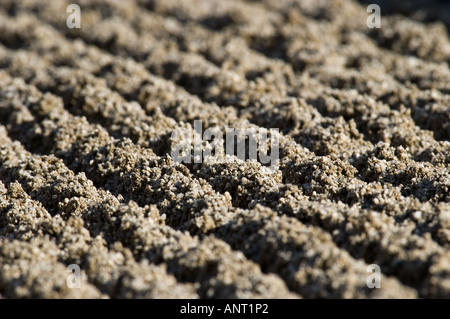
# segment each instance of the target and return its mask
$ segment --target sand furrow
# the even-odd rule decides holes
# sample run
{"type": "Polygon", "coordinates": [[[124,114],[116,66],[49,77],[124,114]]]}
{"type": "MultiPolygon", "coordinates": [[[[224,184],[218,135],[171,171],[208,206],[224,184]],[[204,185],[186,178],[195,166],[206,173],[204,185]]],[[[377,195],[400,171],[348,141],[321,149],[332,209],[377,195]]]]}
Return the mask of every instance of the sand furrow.
{"type": "MultiPolygon", "coordinates": [[[[294,219],[284,218],[283,222],[295,225],[298,228],[305,232],[307,237],[315,237],[319,238],[315,249],[308,247],[306,238],[299,242],[295,235],[288,232],[284,235],[285,239],[278,238],[279,243],[286,241],[292,242],[292,249],[299,256],[295,259],[287,261],[290,266],[288,271],[279,268],[271,269],[267,269],[277,273],[285,280],[287,285],[293,290],[309,297],[354,296],[364,297],[370,294],[365,283],[366,271],[366,267],[363,262],[353,260],[351,256],[340,250],[334,244],[330,236],[318,228],[305,226],[294,219]],[[345,266],[338,265],[336,271],[341,274],[342,282],[338,284],[338,289],[332,285],[333,278],[325,275],[333,267],[326,262],[326,256],[331,256],[335,257],[337,262],[346,260],[345,266]],[[305,281],[311,271],[316,272],[309,264],[307,260],[312,257],[309,255],[313,253],[313,259],[323,259],[322,263],[324,268],[318,276],[313,278],[312,284],[306,285],[305,281]],[[317,294],[312,287],[318,284],[329,287],[321,293],[317,294]],[[314,257],[315,255],[323,257],[314,257]]],[[[78,148],[88,148],[86,144],[87,140],[82,141],[83,137],[81,132],[86,132],[83,134],[89,135],[87,124],[84,129],[77,124],[75,118],[62,110],[62,105],[58,105],[56,100],[51,101],[48,94],[39,99],[34,106],[30,107],[31,112],[36,116],[44,116],[40,120],[44,127],[46,121],[44,115],[45,111],[49,112],[45,117],[52,118],[57,123],[63,123],[56,130],[57,134],[51,134],[46,137],[50,144],[59,147],[72,144],[66,138],[72,136],[77,138],[78,148]],[[61,140],[57,140],[62,137],[66,137],[65,141],[61,140]],[[71,132],[67,131],[68,128],[72,128],[71,132]],[[76,127],[76,131],[72,130],[76,127]],[[65,115],[66,119],[61,114],[65,115]]],[[[210,231],[219,234],[223,234],[223,229],[227,229],[227,225],[233,225],[239,218],[242,219],[246,216],[257,216],[263,220],[264,212],[269,212],[272,216],[276,216],[276,213],[256,207],[254,210],[250,211],[239,210],[232,216],[220,223],[211,219],[210,215],[203,214],[205,223],[204,229],[213,226],[224,226],[210,231]]],[[[274,234],[275,238],[269,235],[263,226],[263,225],[252,230],[254,242],[262,247],[269,245],[278,235],[274,234]]],[[[396,280],[385,278],[388,286],[393,285],[397,285],[399,289],[403,289],[405,296],[413,296],[413,292],[407,288],[402,287],[396,280]]],[[[271,256],[281,264],[286,264],[285,254],[281,251],[274,249],[271,256]]],[[[260,259],[242,247],[237,245],[238,249],[243,249],[247,256],[259,263],[264,267],[265,261],[260,259]]],[[[29,137],[34,136],[34,140],[39,138],[39,129],[34,128],[29,130],[29,137]]],[[[235,246],[237,242],[230,236],[221,236],[221,238],[235,246]]],[[[4,108],[14,108],[14,105],[4,101],[2,104],[4,108]]],[[[53,148],[53,153],[58,154],[68,153],[67,149],[64,151],[53,148]]],[[[115,153],[116,160],[120,162],[122,156],[118,150],[115,153]]],[[[94,181],[100,182],[99,177],[89,174],[90,178],[94,177],[94,181]]],[[[9,131],[14,133],[14,120],[8,123],[13,126],[9,131]]],[[[15,100],[10,94],[4,94],[11,101],[15,100]]],[[[21,118],[13,112],[13,119],[21,118]]],[[[102,169],[98,169],[98,176],[102,176],[102,169]]],[[[50,130],[48,128],[41,128],[42,132],[50,130]]],[[[142,172],[139,175],[143,178],[146,174],[142,172]]],[[[135,188],[135,194],[139,194],[139,190],[135,188]]],[[[172,215],[176,208],[172,206],[172,215]]],[[[91,169],[97,165],[90,164],[91,169]]],[[[26,91],[27,86],[24,85],[23,90],[26,91]]],[[[25,98],[26,94],[22,93],[22,98],[25,98]]],[[[77,158],[76,152],[72,157],[77,158]]],[[[122,169],[117,167],[119,173],[122,169]]],[[[122,178],[126,180],[125,173],[122,178]]],[[[46,143],[42,139],[40,143],[46,143]]],[[[34,92],[37,96],[40,93],[34,92]]],[[[149,181],[149,184],[156,181],[149,181]]],[[[95,137],[91,141],[91,146],[95,137]]],[[[125,153],[126,149],[121,151],[125,153]]],[[[136,156],[140,154],[135,152],[136,156]]],[[[219,208],[223,209],[223,205],[219,208]]],[[[214,212],[218,212],[217,208],[214,212]]],[[[164,211],[162,207],[159,208],[164,211]]]]}
{"type": "MultiPolygon", "coordinates": [[[[391,194],[382,191],[379,184],[362,186],[363,191],[361,202],[378,200],[382,211],[391,214],[390,221],[391,227],[377,230],[380,234],[370,240],[342,229],[349,226],[345,223],[350,223],[354,227],[368,233],[374,233],[374,228],[367,226],[377,214],[363,209],[359,220],[353,220],[352,214],[331,202],[327,204],[330,210],[336,206],[344,216],[342,220],[328,221],[331,214],[323,214],[317,208],[311,213],[304,216],[311,203],[303,204],[305,200],[298,194],[295,199],[291,196],[283,196],[298,191],[291,186],[285,187],[278,182],[276,176],[264,175],[255,165],[242,163],[234,165],[204,165],[197,171],[197,175],[208,180],[213,187],[223,193],[231,192],[234,204],[240,207],[253,207],[259,203],[273,208],[280,212],[298,217],[303,221],[321,226],[334,235],[335,240],[352,254],[357,257],[362,257],[369,262],[378,262],[382,264],[386,273],[397,275],[404,281],[411,285],[420,287],[424,279],[432,257],[436,254],[442,254],[438,247],[434,247],[430,239],[423,241],[414,233],[420,234],[434,227],[433,234],[442,245],[447,245],[445,234],[445,228],[434,218],[432,213],[436,208],[422,205],[418,202],[412,204],[407,202],[395,188],[390,190],[391,194]],[[410,222],[406,225],[397,226],[394,218],[403,218],[403,210],[416,211],[422,211],[430,216],[426,222],[416,223],[410,222]],[[389,252],[404,261],[401,267],[397,267],[393,259],[386,260],[383,256],[389,252]],[[406,207],[393,210],[392,205],[382,202],[393,197],[394,192],[397,203],[406,207]],[[400,238],[406,237],[419,243],[409,250],[400,238]],[[382,244],[373,249],[373,242],[388,243],[389,247],[382,244]],[[404,249],[412,253],[403,254],[404,249]],[[417,268],[410,268],[411,264],[415,264],[417,268]],[[366,244],[361,246],[364,239],[366,244]],[[275,195],[283,191],[282,195],[275,195]]],[[[59,80],[58,71],[52,73],[52,87],[48,87],[37,79],[32,80],[39,85],[53,92],[56,87],[60,92],[68,92],[64,87],[64,81],[59,80]]],[[[65,77],[76,81],[84,84],[87,80],[78,80],[81,73],[71,72],[63,72],[65,77]]],[[[79,100],[84,101],[83,93],[80,98],[71,94],[69,99],[75,105],[79,105],[79,100]]],[[[322,161],[316,163],[325,173],[331,163],[322,161]]],[[[350,201],[357,199],[350,184],[348,191],[350,201]]],[[[291,181],[295,181],[295,176],[304,173],[292,170],[291,181]]],[[[17,75],[29,73],[16,68],[17,75]]],[[[387,223],[385,219],[379,218],[380,222],[375,224],[387,223]]],[[[104,118],[103,122],[108,124],[108,119],[104,118]]],[[[112,92],[103,95],[112,96],[112,92]]],[[[312,180],[301,182],[307,184],[312,180]]],[[[119,111],[117,118],[121,119],[119,111]]],[[[342,190],[337,194],[342,196],[342,190]]],[[[46,74],[42,71],[35,73],[46,74]]],[[[307,166],[312,166],[314,161],[307,166]]],[[[111,110],[105,114],[111,114],[111,110]]]]}
{"type": "MultiPolygon", "coordinates": [[[[82,28],[70,29],[66,22],[68,1],[3,0],[0,6],[0,297],[187,298],[231,298],[315,297],[354,298],[398,297],[448,298],[450,253],[450,85],[450,42],[447,31],[436,19],[447,19],[445,15],[432,13],[437,7],[436,1],[411,9],[393,17],[397,5],[382,3],[382,29],[369,29],[365,2],[353,0],[312,1],[178,0],[80,0],[82,28]],[[279,164],[275,169],[229,154],[225,161],[192,154],[179,164],[172,155],[178,143],[193,146],[194,120],[202,121],[202,128],[224,133],[230,127],[248,130],[279,129],[279,164]],[[75,291],[66,286],[66,266],[74,263],[82,266],[82,290],[75,291]],[[369,263],[381,266],[381,289],[370,289],[367,284],[369,263]]],[[[203,156],[211,147],[205,139],[200,148],[203,156]]]]}
{"type": "MultiPolygon", "coordinates": [[[[134,203],[122,204],[108,192],[96,189],[83,173],[76,175],[55,158],[28,154],[20,145],[9,142],[3,137],[1,158],[2,166],[1,175],[4,180],[18,180],[32,196],[47,204],[52,213],[60,216],[75,228],[81,228],[76,231],[82,239],[90,234],[95,237],[89,246],[79,243],[77,247],[69,247],[72,259],[79,261],[93,273],[93,281],[112,297],[137,297],[166,296],[187,298],[194,297],[193,287],[176,286],[176,282],[168,277],[164,270],[175,275],[180,281],[199,282],[199,293],[204,297],[229,297],[254,298],[259,296],[257,292],[275,297],[291,297],[280,280],[273,276],[261,274],[257,266],[246,260],[242,254],[232,252],[226,244],[212,237],[206,237],[202,240],[174,230],[166,226],[164,220],[153,206],[139,207],[134,203]],[[148,291],[137,289],[133,290],[133,285],[144,272],[148,275],[143,283],[149,286],[148,291]],[[36,177],[29,173],[38,166],[44,172],[36,177]],[[158,264],[163,263],[165,268],[155,268],[142,259],[158,264]],[[253,273],[251,277],[242,277],[245,272],[253,273]],[[83,222],[88,230],[88,235],[84,233],[83,222]],[[106,260],[114,260],[118,265],[111,264],[106,260]],[[220,256],[216,255],[214,251],[221,251],[220,256]],[[139,262],[132,262],[134,255],[139,262]],[[130,292],[125,289],[129,284],[130,292]]],[[[74,234],[61,234],[67,240],[74,234]]]]}

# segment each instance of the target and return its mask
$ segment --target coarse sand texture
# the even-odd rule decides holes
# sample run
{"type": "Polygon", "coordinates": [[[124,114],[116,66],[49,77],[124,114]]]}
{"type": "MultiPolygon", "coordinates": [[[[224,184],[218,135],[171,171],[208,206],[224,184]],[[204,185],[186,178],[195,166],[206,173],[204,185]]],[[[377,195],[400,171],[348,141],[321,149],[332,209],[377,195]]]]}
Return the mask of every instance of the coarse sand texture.
{"type": "Polygon", "coordinates": [[[382,1],[382,28],[367,28],[367,4],[351,0],[188,0],[0,0],[0,298],[450,298],[450,39],[450,3],[417,1],[416,7],[382,1]],[[170,156],[176,142],[173,131],[193,131],[194,120],[200,120],[204,129],[278,129],[279,161],[276,169],[232,155],[227,162],[179,163],[170,156]],[[81,28],[67,28],[67,7],[74,2],[81,7],[81,28]],[[369,265],[379,265],[381,289],[368,287],[369,265]],[[82,273],[76,290],[68,285],[68,265],[76,265],[82,273]]]}

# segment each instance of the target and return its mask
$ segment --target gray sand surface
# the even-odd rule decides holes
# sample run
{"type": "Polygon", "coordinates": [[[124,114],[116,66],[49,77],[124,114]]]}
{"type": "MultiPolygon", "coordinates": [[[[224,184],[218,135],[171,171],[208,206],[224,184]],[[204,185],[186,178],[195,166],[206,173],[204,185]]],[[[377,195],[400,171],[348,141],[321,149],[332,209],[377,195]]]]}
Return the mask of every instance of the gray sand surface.
{"type": "Polygon", "coordinates": [[[0,0],[0,298],[450,298],[450,41],[446,26],[450,26],[450,5],[437,1],[417,1],[417,7],[403,5],[401,1],[379,1],[383,11],[381,29],[368,29],[366,5],[352,0],[266,0],[260,1],[224,0],[0,0]],[[194,120],[201,120],[204,128],[279,128],[280,166],[274,173],[259,163],[237,159],[226,163],[177,163],[169,156],[176,142],[170,135],[176,130],[192,130],[194,120]],[[78,2],[82,11],[82,28],[69,29],[66,25],[68,4],[78,2]],[[80,289],[67,287],[67,265],[78,264],[82,272],[80,289]],[[381,289],[367,287],[367,266],[373,264],[381,266],[381,289]]]}

